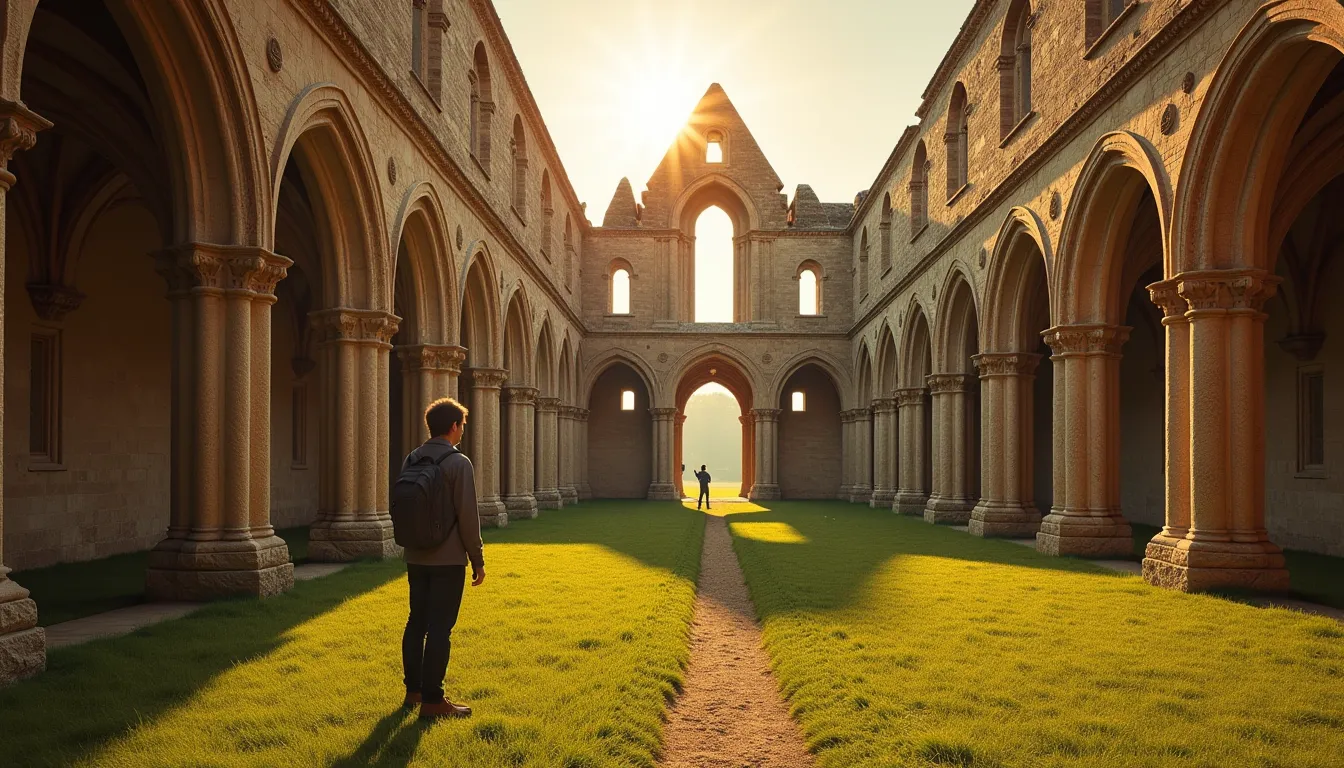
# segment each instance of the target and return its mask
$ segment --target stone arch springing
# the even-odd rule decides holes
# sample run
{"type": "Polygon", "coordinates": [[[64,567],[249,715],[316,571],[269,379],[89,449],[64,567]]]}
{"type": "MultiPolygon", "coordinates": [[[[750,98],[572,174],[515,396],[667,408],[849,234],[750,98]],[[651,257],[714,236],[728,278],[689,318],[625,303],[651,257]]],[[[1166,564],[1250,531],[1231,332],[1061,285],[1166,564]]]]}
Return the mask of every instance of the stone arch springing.
{"type": "Polygon", "coordinates": [[[1032,36],[1033,17],[1029,0],[1015,0],[1009,7],[1001,40],[1001,51],[997,64],[1000,74],[1000,128],[1001,140],[1006,140],[1032,112],[1032,36]]]}
{"type": "Polygon", "coordinates": [[[525,129],[520,115],[515,115],[513,123],[511,144],[512,170],[511,183],[512,205],[515,212],[521,218],[526,220],[528,214],[527,202],[528,147],[525,129]]]}
{"type": "Polygon", "coordinates": [[[928,180],[929,164],[926,145],[922,139],[917,143],[913,158],[909,189],[911,213],[911,224],[910,237],[912,241],[928,224],[928,180]]]}
{"type": "Polygon", "coordinates": [[[492,96],[492,85],[491,70],[484,42],[477,42],[473,52],[473,66],[468,72],[470,102],[469,107],[469,126],[470,148],[472,156],[488,176],[490,172],[492,123],[495,107],[492,96]]]}
{"type": "Polygon", "coordinates": [[[960,81],[954,85],[949,104],[945,136],[947,184],[947,199],[950,204],[969,183],[969,126],[968,101],[966,88],[960,81]]]}

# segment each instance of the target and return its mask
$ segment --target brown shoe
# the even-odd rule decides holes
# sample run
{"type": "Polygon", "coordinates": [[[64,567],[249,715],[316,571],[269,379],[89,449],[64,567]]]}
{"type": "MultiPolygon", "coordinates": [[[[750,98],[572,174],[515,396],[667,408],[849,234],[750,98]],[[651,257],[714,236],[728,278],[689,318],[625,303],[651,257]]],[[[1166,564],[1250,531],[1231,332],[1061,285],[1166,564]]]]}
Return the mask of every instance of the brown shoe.
{"type": "Polygon", "coordinates": [[[457,705],[445,699],[434,702],[426,701],[421,704],[419,717],[423,719],[460,718],[469,717],[472,713],[471,707],[457,705]]]}
{"type": "Polygon", "coordinates": [[[406,709],[410,709],[422,703],[422,696],[420,692],[407,692],[404,699],[402,707],[406,709]]]}

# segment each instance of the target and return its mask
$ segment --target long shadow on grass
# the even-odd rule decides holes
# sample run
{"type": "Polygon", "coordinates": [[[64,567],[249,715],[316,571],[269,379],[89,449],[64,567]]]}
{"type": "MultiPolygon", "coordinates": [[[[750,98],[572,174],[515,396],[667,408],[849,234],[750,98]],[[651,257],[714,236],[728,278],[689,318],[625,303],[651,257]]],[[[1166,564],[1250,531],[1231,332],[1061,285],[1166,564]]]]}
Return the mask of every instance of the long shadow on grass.
{"type": "Polygon", "coordinates": [[[335,762],[336,768],[359,768],[365,766],[376,766],[380,768],[403,768],[412,762],[420,741],[428,725],[420,721],[413,710],[399,710],[382,718],[362,744],[348,756],[335,762]]]}
{"type": "Polygon", "coordinates": [[[271,652],[284,645],[287,631],[335,608],[348,599],[380,587],[403,574],[400,562],[361,563],[323,579],[300,583],[286,594],[265,600],[232,600],[207,607],[187,620],[165,622],[127,636],[51,651],[45,674],[0,691],[4,738],[0,738],[0,765],[69,765],[88,758],[141,722],[151,722],[166,712],[186,703],[193,695],[236,664],[271,652]]]}

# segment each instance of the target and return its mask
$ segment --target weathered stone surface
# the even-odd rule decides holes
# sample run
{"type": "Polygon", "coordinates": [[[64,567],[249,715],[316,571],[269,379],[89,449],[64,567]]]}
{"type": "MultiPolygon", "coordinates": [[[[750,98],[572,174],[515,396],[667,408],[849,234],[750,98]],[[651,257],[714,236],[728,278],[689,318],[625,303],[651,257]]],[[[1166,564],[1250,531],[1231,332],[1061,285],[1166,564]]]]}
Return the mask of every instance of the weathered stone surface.
{"type": "Polygon", "coordinates": [[[45,629],[33,628],[23,631],[0,635],[0,687],[40,673],[45,670],[46,662],[45,629]]]}
{"type": "Polygon", "coordinates": [[[36,627],[38,620],[38,610],[35,601],[30,598],[0,603],[0,636],[36,627]]]}
{"type": "Polygon", "coordinates": [[[248,596],[266,597],[279,594],[294,587],[293,564],[286,563],[280,566],[265,569],[236,571],[173,570],[149,569],[146,573],[146,597],[151,600],[192,602],[214,600],[227,597],[248,596]]]}

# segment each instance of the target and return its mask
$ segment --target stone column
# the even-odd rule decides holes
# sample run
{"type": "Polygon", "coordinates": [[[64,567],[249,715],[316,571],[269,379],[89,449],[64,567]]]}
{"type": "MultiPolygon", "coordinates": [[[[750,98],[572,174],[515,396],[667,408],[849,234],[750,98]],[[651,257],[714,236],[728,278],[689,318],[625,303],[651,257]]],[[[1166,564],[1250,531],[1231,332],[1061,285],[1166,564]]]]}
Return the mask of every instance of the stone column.
{"type": "Polygon", "coordinates": [[[679,501],[682,495],[672,479],[674,448],[674,420],[677,414],[677,408],[654,408],[649,410],[653,418],[652,479],[647,498],[651,500],[668,500],[679,501]]]}
{"type": "Polygon", "coordinates": [[[980,501],[972,511],[969,526],[970,534],[984,537],[1033,538],[1040,528],[1041,516],[1034,504],[1034,444],[1033,383],[1040,356],[1026,353],[977,355],[973,360],[980,371],[983,433],[981,447],[982,480],[980,501]]]}
{"type": "Polygon", "coordinates": [[[1184,333],[1187,365],[1168,369],[1168,379],[1188,373],[1188,380],[1169,383],[1168,393],[1188,405],[1168,412],[1168,440],[1185,438],[1189,442],[1168,459],[1177,470],[1181,461],[1188,462],[1188,480],[1168,485],[1168,494],[1188,492],[1188,503],[1169,504],[1166,528],[1148,547],[1142,570],[1148,583],[1189,591],[1230,588],[1281,591],[1289,589],[1289,577],[1281,550],[1268,539],[1264,521],[1264,302],[1275,294],[1280,279],[1262,270],[1240,269],[1181,273],[1171,282],[1187,304],[1186,323],[1166,322],[1171,354],[1180,355],[1184,333]],[[1172,429],[1172,418],[1187,417],[1189,427],[1172,429]],[[1182,538],[1176,538],[1185,523],[1189,527],[1182,538]]]}
{"type": "Polygon", "coordinates": [[[1044,518],[1037,536],[1037,550],[1046,554],[1097,557],[1124,557],[1133,550],[1131,528],[1123,517],[1120,504],[1119,449],[1119,368],[1122,348],[1131,328],[1097,324],[1058,326],[1043,333],[1053,352],[1055,431],[1054,473],[1056,494],[1050,514],[1044,518]]]}
{"type": "Polygon", "coordinates": [[[839,414],[841,426],[842,471],[841,476],[841,483],[838,494],[839,499],[848,500],[852,494],[855,458],[854,419],[852,410],[842,410],[839,414]]]}
{"type": "Polygon", "coordinates": [[[778,500],[781,496],[777,473],[778,459],[778,444],[777,437],[780,409],[752,409],[755,427],[755,481],[751,489],[749,498],[754,501],[761,500],[778,500]]]}
{"type": "Polygon", "coordinates": [[[755,458],[755,417],[749,412],[739,417],[739,421],[742,431],[742,452],[741,469],[743,476],[739,494],[743,498],[748,498],[754,483],[756,463],[755,458]]]}
{"type": "Polygon", "coordinates": [[[897,400],[893,397],[885,397],[873,400],[873,487],[870,499],[870,506],[874,508],[890,508],[894,503],[897,491],[898,437],[896,433],[899,425],[897,400]]]}
{"type": "Polygon", "coordinates": [[[576,435],[574,414],[577,409],[572,406],[562,405],[558,408],[558,484],[562,507],[578,503],[578,493],[575,479],[576,459],[576,435]]]}
{"type": "Polygon", "coordinates": [[[505,527],[509,518],[508,511],[500,494],[501,455],[500,450],[500,402],[501,388],[509,373],[501,369],[476,368],[471,371],[472,389],[467,429],[473,433],[470,445],[479,455],[471,457],[476,475],[479,516],[484,527],[505,527]]]}
{"type": "Polygon", "coordinates": [[[588,441],[588,421],[590,413],[589,409],[575,408],[576,450],[576,463],[577,467],[576,478],[577,487],[580,501],[594,499],[593,493],[589,480],[588,441]]]}
{"type": "Polygon", "coordinates": [[[533,479],[535,406],[538,392],[535,388],[528,387],[506,386],[503,390],[504,405],[507,409],[508,451],[504,491],[504,503],[510,520],[536,518],[538,511],[538,504],[532,492],[534,485],[533,479]]]}
{"type": "Polygon", "coordinates": [[[872,453],[873,431],[873,411],[869,408],[861,408],[854,411],[854,429],[857,463],[855,469],[854,484],[849,501],[859,503],[870,503],[873,491],[873,460],[872,453]]]}
{"type": "Polygon", "coordinates": [[[969,442],[966,393],[972,377],[964,374],[934,374],[927,377],[932,395],[934,413],[933,434],[933,492],[927,503],[924,515],[926,522],[937,524],[964,525],[968,523],[976,499],[972,498],[968,468],[973,463],[967,453],[969,442]]]}
{"type": "MultiPolygon", "coordinates": [[[[29,596],[29,591],[8,578],[9,568],[3,565],[3,509],[0,505],[0,686],[41,673],[46,667],[45,629],[37,626],[38,614],[37,605],[29,596]]],[[[23,103],[0,99],[0,267],[3,267],[7,234],[5,197],[17,180],[6,167],[16,151],[30,149],[36,144],[36,133],[51,127],[51,123],[30,110],[23,103]]],[[[0,303],[0,360],[3,360],[3,307],[0,303]]],[[[0,365],[0,402],[3,402],[3,365],[0,365]]],[[[0,269],[0,296],[3,296],[4,269],[0,269]]],[[[4,407],[0,407],[1,421],[4,407]]]]}
{"type": "Polygon", "coordinates": [[[337,308],[313,313],[313,322],[320,334],[320,372],[323,384],[319,517],[310,530],[310,558],[319,562],[341,562],[370,557],[389,557],[401,554],[393,539],[391,520],[387,510],[389,473],[386,463],[390,454],[388,421],[390,342],[400,320],[384,311],[337,308]]]}
{"type": "MultiPolygon", "coordinates": [[[[926,390],[922,387],[896,389],[896,399],[899,412],[898,421],[899,431],[899,486],[893,502],[893,509],[900,514],[923,516],[929,497],[929,490],[926,486],[926,453],[924,424],[925,420],[925,400],[926,390]]],[[[876,459],[878,441],[876,435],[876,404],[874,410],[874,454],[876,459]]]]}
{"type": "Polygon", "coordinates": [[[558,485],[557,474],[557,445],[560,399],[552,397],[539,397],[537,401],[537,432],[534,451],[536,470],[534,495],[538,508],[557,509],[564,505],[558,485]]]}
{"type": "Polygon", "coordinates": [[[425,411],[432,402],[445,397],[457,398],[461,362],[465,361],[466,349],[457,346],[424,344],[396,348],[402,368],[403,389],[401,422],[404,445],[398,447],[398,451],[404,455],[430,437],[424,418],[425,411]]]}
{"type": "Polygon", "coordinates": [[[1146,547],[1144,565],[1145,580],[1157,584],[1168,582],[1178,586],[1182,574],[1180,566],[1167,567],[1187,559],[1188,545],[1183,543],[1189,532],[1191,523],[1190,474],[1190,322],[1187,316],[1189,305],[1179,292],[1179,280],[1169,280],[1148,285],[1151,299],[1163,312],[1163,324],[1165,332],[1165,446],[1164,486],[1165,522],[1163,529],[1146,547]],[[1178,546],[1184,549],[1180,552],[1175,551],[1178,546]]]}

